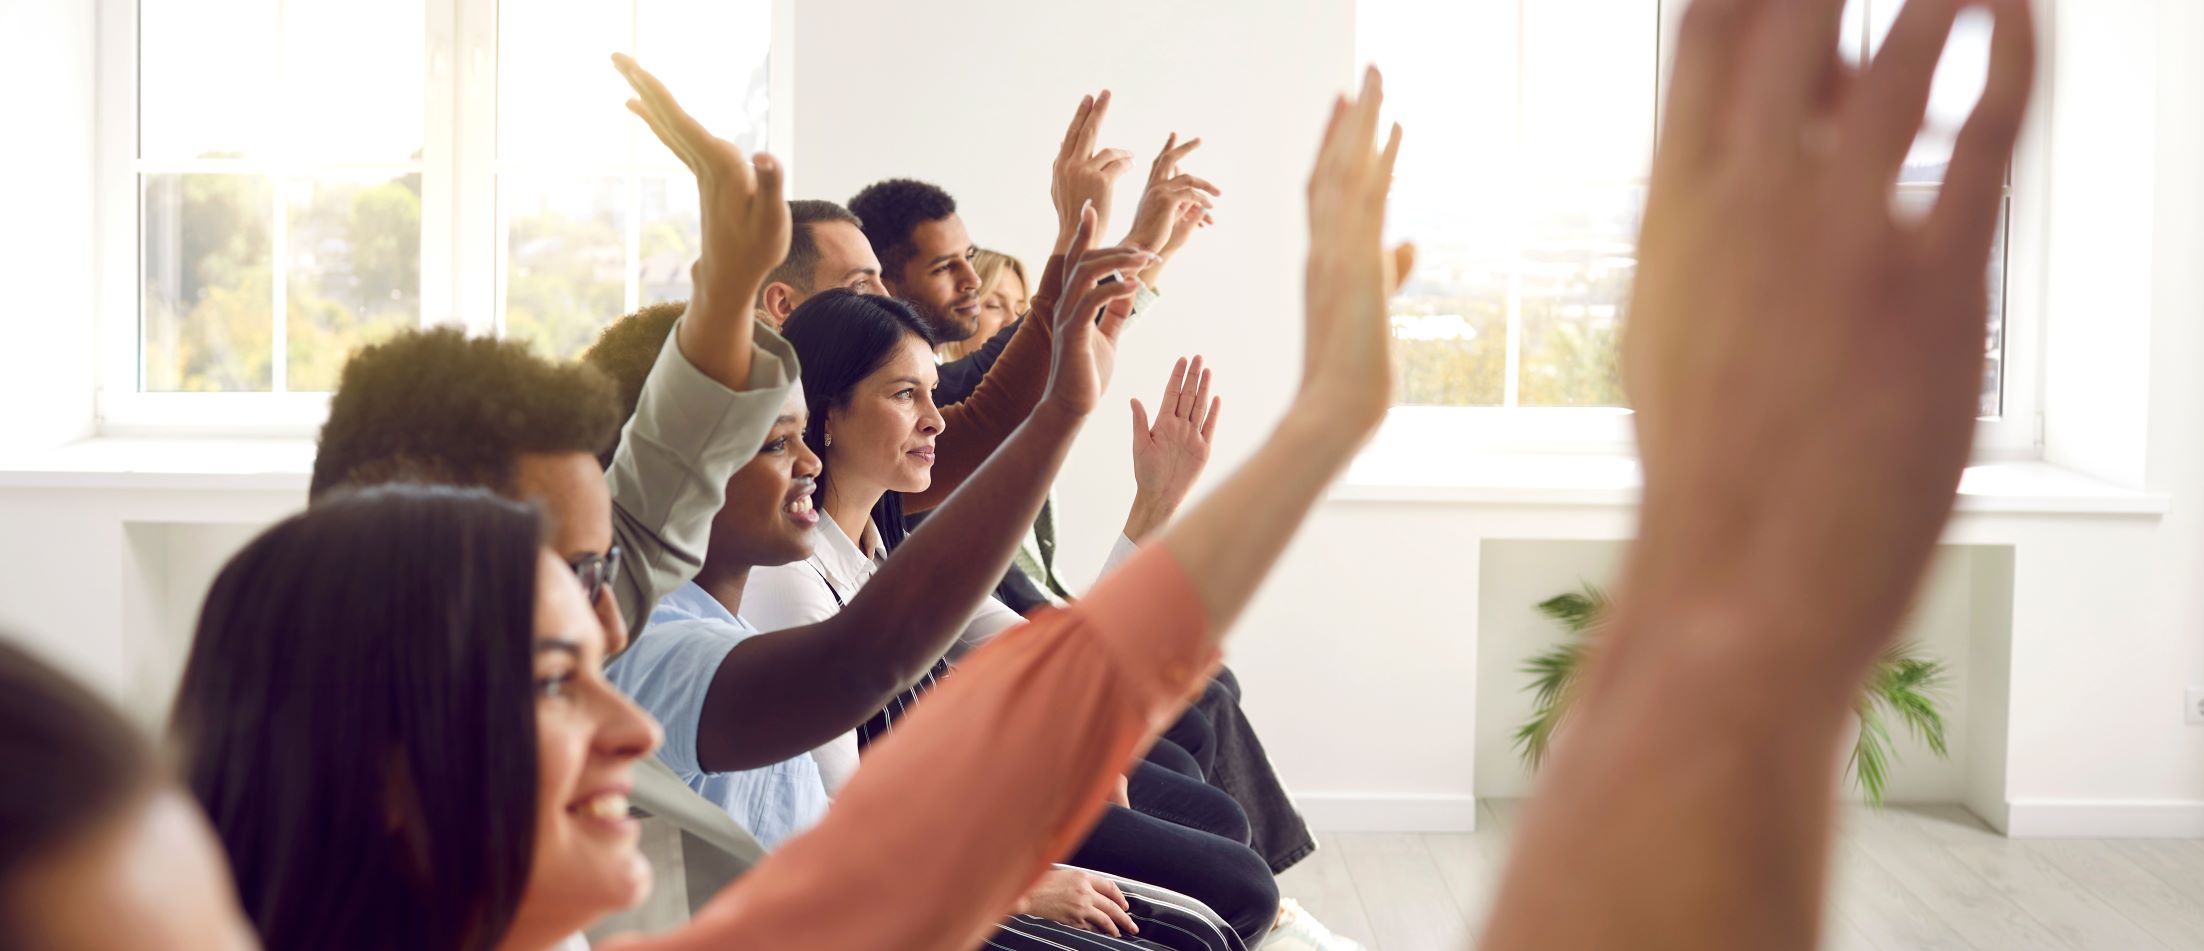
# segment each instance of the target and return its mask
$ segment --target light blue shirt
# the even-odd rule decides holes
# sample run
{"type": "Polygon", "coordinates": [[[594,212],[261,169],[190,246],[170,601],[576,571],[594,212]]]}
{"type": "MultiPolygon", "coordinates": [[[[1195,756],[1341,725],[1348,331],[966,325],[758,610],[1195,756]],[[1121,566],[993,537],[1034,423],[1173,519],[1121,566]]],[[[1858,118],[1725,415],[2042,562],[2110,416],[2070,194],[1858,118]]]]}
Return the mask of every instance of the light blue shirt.
{"type": "Polygon", "coordinates": [[[606,669],[611,680],[661,722],[666,736],[658,757],[698,794],[718,805],[770,849],[808,828],[824,816],[830,801],[816,763],[808,753],[761,768],[734,772],[709,772],[702,767],[697,749],[701,716],[708,690],[723,660],[738,643],[761,632],[731,612],[692,581],[663,598],[652,613],[642,636],[606,669]]]}

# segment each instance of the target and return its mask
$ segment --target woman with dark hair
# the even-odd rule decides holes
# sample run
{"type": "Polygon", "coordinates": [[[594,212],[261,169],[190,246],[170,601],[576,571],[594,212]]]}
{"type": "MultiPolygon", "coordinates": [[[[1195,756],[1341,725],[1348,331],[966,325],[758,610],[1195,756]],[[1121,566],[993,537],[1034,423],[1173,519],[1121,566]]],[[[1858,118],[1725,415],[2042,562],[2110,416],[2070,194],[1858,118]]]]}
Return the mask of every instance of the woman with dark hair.
{"type": "Polygon", "coordinates": [[[646,895],[650,876],[638,864],[627,801],[629,767],[657,745],[656,725],[602,677],[603,637],[568,567],[543,547],[544,528],[534,510],[478,490],[391,485],[327,502],[268,530],[228,563],[208,594],[175,708],[172,730],[187,756],[187,779],[225,842],[246,911],[271,947],[491,948],[516,935],[563,939],[608,910],[630,906],[646,895]]]}
{"type": "MultiPolygon", "coordinates": [[[[831,291],[806,301],[784,323],[783,332],[804,365],[803,382],[811,414],[804,441],[823,463],[817,480],[823,513],[810,554],[804,561],[752,569],[744,601],[747,618],[767,631],[816,622],[843,609],[896,547],[903,524],[898,495],[925,490],[930,481],[930,449],[943,424],[930,396],[935,380],[931,334],[915,312],[895,299],[831,291]]],[[[1216,911],[1252,947],[1281,920],[1281,901],[1269,865],[1249,847],[1251,831],[1245,814],[1230,796],[1202,781],[1190,755],[1161,740],[1144,761],[1130,765],[1128,785],[1068,861],[1073,865],[1168,888],[1198,900],[1216,911]]],[[[839,791],[858,771],[858,754],[906,716],[950,669],[948,658],[859,729],[815,750],[812,757],[829,792],[839,791]]],[[[995,599],[985,597],[968,625],[963,645],[966,649],[1023,620],[995,599]]],[[[1184,403],[1197,432],[1209,407],[1208,393],[1187,389],[1184,403]]],[[[1173,391],[1185,388],[1184,365],[1174,370],[1173,391]]],[[[1128,557],[1135,549],[1121,544],[1112,559],[1128,557]]],[[[1200,716],[1189,714],[1181,722],[1206,727],[1200,716]]]]}
{"type": "Polygon", "coordinates": [[[5,640],[0,641],[0,801],[0,948],[62,951],[154,948],[214,951],[255,947],[252,931],[241,915],[218,846],[198,808],[167,777],[143,739],[116,712],[66,676],[5,640]]]}

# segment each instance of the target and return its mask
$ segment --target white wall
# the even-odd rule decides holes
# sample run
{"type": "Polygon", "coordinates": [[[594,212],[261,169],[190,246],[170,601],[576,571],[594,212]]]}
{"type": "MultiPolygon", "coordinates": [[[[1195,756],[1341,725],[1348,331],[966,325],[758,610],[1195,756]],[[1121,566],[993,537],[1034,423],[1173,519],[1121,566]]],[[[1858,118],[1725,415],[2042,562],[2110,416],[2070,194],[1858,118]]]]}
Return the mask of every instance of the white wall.
{"type": "Polygon", "coordinates": [[[90,433],[93,423],[94,324],[92,255],[94,236],[93,7],[84,0],[9,0],[0,6],[0,87],[13,91],[0,99],[0,129],[8,129],[8,144],[0,152],[0,173],[9,184],[5,221],[0,223],[0,286],[9,289],[0,319],[0,407],[0,444],[10,448],[57,445],[90,433]]]}
{"type": "MultiPolygon", "coordinates": [[[[1966,752],[1950,773],[1901,771],[1900,781],[1946,796],[1957,783],[1972,807],[2020,832],[2204,830],[2204,730],[2180,725],[2180,687],[2204,683],[2204,380],[2204,268],[2204,67],[2204,5],[2191,0],[2065,0],[2056,21],[2054,140],[2045,392],[2054,460],[2169,497],[2166,516],[1979,514],[1960,519],[1951,543],[2010,553],[1943,576],[1930,591],[1931,610],[1967,627],[1966,752]]],[[[1176,354],[1201,351],[1216,360],[1226,403],[1217,469],[1237,461],[1288,407],[1299,349],[1302,186],[1328,96],[1347,85],[1354,55],[1352,0],[1131,2],[1099,18],[1068,4],[976,0],[956,10],[867,0],[809,0],[797,6],[793,86],[795,194],[844,200],[865,183],[896,174],[936,180],[957,195],[978,240],[1038,261],[1053,233],[1047,165],[1078,95],[1107,85],[1119,95],[1104,141],[1149,155],[1170,130],[1208,140],[1189,166],[1225,187],[1218,228],[1196,239],[1164,282],[1165,301],[1128,333],[1112,398],[1151,394],[1176,354]]],[[[1474,794],[1510,789],[1488,737],[1505,729],[1511,680],[1495,660],[1537,623],[1523,612],[1559,582],[1602,573],[1632,526],[1628,504],[1606,497],[1571,503],[1408,493],[1383,501],[1335,499],[1321,508],[1244,621],[1232,654],[1276,762],[1324,825],[1448,828],[1468,822],[1474,794]]],[[[145,715],[164,702],[191,596],[244,531],[298,505],[295,484],[198,482],[120,489],[0,481],[0,626],[21,631],[145,715]]],[[[89,240],[10,217],[0,223],[0,260],[39,262],[39,279],[8,282],[39,306],[1,311],[0,398],[41,391],[42,373],[86,380],[0,415],[8,441],[24,426],[61,439],[89,419],[89,240]],[[30,355],[13,344],[47,334],[62,342],[30,355]]],[[[90,21],[77,0],[14,0],[0,21],[0,70],[48,96],[11,99],[5,108],[50,111],[45,127],[66,131],[49,153],[10,149],[0,161],[32,163],[57,186],[37,197],[89,215],[90,21]]],[[[1125,419],[1112,410],[1091,423],[1060,482],[1066,557],[1074,578],[1096,569],[1130,495],[1125,419]]],[[[1117,233],[1129,218],[1140,171],[1120,190],[1117,233]]]]}

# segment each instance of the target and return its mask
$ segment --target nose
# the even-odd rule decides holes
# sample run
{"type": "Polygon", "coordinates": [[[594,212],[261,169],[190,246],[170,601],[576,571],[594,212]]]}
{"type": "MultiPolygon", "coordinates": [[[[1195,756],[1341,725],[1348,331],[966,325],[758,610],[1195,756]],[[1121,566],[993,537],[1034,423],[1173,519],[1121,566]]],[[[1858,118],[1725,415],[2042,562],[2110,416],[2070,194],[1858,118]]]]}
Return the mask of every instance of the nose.
{"type": "Polygon", "coordinates": [[[599,755],[625,761],[638,760],[653,753],[662,742],[662,730],[657,722],[624,694],[608,685],[595,739],[595,748],[599,755]]]}
{"type": "Polygon", "coordinates": [[[792,442],[795,452],[793,474],[799,478],[814,479],[823,469],[821,461],[806,442],[799,440],[792,442]]]}
{"type": "Polygon", "coordinates": [[[980,280],[976,270],[968,260],[960,260],[957,265],[958,269],[958,289],[960,293],[973,293],[977,291],[980,285],[980,280]]]}
{"type": "Polygon", "coordinates": [[[932,436],[937,436],[945,430],[945,420],[929,393],[924,397],[923,408],[918,421],[919,429],[921,433],[932,436]]]}

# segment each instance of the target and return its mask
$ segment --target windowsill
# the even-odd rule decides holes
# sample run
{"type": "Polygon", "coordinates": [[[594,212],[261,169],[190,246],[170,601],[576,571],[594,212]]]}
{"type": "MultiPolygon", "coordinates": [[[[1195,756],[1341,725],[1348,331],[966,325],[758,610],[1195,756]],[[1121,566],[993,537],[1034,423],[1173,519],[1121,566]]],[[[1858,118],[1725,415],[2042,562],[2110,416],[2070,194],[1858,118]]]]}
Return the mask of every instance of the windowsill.
{"type": "MultiPolygon", "coordinates": [[[[1364,503],[1427,503],[1493,506],[1630,507],[1636,505],[1643,481],[1637,459],[1629,456],[1545,453],[1472,453],[1456,455],[1441,466],[1407,464],[1402,457],[1372,452],[1357,461],[1328,497],[1334,501],[1364,503]]],[[[2163,494],[2122,487],[2057,465],[2034,461],[1990,461],[1969,466],[1961,482],[1958,511],[1983,514],[2163,515],[2171,501],[2163,494]]]]}
{"type": "Polygon", "coordinates": [[[310,480],[315,444],[312,438],[226,439],[108,437],[88,439],[49,450],[0,458],[0,489],[117,489],[207,491],[277,491],[304,494],[310,480]]]}
{"type": "MultiPolygon", "coordinates": [[[[103,489],[304,492],[309,482],[315,442],[306,438],[272,439],[94,438],[46,451],[0,459],[0,489],[103,489]]],[[[1642,481],[1637,460],[1629,456],[1545,453],[1464,453],[1442,465],[1408,464],[1402,456],[1370,451],[1360,458],[1329,496],[1332,501],[1364,503],[1428,503],[1497,506],[1627,507],[1635,506],[1642,481]]],[[[1986,462],[1969,467],[1962,482],[1959,510],[1972,513],[2118,515],[2162,515],[2170,503],[2166,495],[2126,488],[2043,462],[1986,462]]]]}

